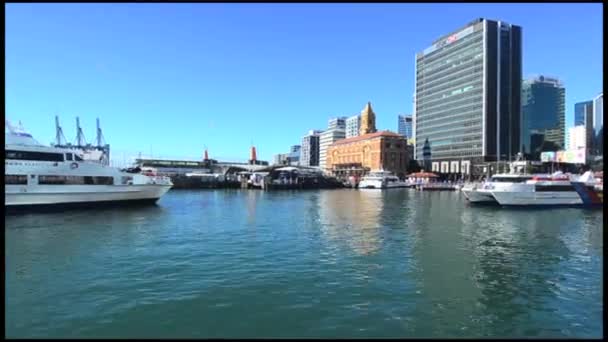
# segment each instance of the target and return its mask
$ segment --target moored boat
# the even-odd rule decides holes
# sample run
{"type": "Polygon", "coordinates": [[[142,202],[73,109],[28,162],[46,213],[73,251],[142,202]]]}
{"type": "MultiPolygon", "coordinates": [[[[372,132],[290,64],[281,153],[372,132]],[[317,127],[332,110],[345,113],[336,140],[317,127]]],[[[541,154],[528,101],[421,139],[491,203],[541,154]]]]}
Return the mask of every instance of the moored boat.
{"type": "Polygon", "coordinates": [[[368,174],[362,178],[358,185],[358,189],[379,189],[400,188],[404,188],[407,186],[406,182],[400,180],[399,178],[388,171],[378,170],[380,171],[373,171],[368,174]]]}
{"type": "Polygon", "coordinates": [[[170,189],[172,184],[169,178],[141,174],[141,169],[121,170],[117,168],[86,160],[76,150],[42,145],[21,127],[15,128],[5,121],[9,129],[5,136],[5,208],[8,212],[22,209],[29,210],[38,208],[82,206],[94,207],[102,205],[154,203],[170,189]]]}

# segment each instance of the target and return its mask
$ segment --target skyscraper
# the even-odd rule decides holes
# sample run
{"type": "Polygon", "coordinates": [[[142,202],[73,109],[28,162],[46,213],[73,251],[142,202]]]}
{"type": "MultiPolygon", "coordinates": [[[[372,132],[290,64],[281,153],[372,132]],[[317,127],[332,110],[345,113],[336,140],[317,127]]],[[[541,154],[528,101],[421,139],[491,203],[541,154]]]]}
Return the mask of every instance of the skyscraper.
{"type": "Polygon", "coordinates": [[[505,160],[515,156],[520,151],[520,104],[522,71],[521,66],[521,27],[503,22],[480,18],[451,33],[436,40],[433,45],[416,55],[415,114],[415,159],[423,160],[423,144],[428,140],[432,150],[432,170],[444,173],[469,173],[469,166],[474,162],[505,160]]]}
{"type": "Polygon", "coordinates": [[[603,93],[601,93],[593,99],[593,129],[594,139],[593,143],[592,154],[600,156],[603,155],[603,93]]]}
{"type": "Polygon", "coordinates": [[[523,152],[530,154],[533,159],[540,159],[540,152],[545,151],[553,151],[565,148],[565,90],[561,82],[557,79],[544,76],[538,76],[524,81],[522,85],[522,130],[521,134],[522,148],[523,152]],[[543,134],[543,139],[531,139],[532,134],[543,134]],[[541,143],[540,147],[537,143],[541,143]]]}
{"type": "Polygon", "coordinates": [[[357,114],[346,119],[346,138],[349,138],[354,137],[359,135],[361,120],[361,115],[357,114]]]}
{"type": "Polygon", "coordinates": [[[586,149],[592,149],[594,140],[593,127],[593,105],[594,101],[593,100],[581,102],[575,104],[575,109],[574,126],[585,126],[586,149]]]}
{"type": "Polygon", "coordinates": [[[324,131],[320,134],[319,141],[319,165],[323,170],[326,165],[326,156],[327,148],[334,142],[341,139],[344,139],[346,135],[346,117],[331,118],[328,123],[328,129],[324,131]]]}
{"type": "Polygon", "coordinates": [[[410,139],[413,137],[412,132],[413,125],[412,120],[412,116],[410,115],[398,115],[398,133],[408,139],[410,139]]]}
{"type": "Polygon", "coordinates": [[[300,150],[300,165],[305,166],[319,166],[319,140],[321,131],[317,130],[311,130],[307,135],[302,138],[302,142],[300,150]]]}
{"type": "Polygon", "coordinates": [[[591,117],[593,113],[593,101],[583,101],[585,102],[580,102],[575,104],[574,125],[575,126],[585,125],[585,124],[587,117],[591,117]]]}

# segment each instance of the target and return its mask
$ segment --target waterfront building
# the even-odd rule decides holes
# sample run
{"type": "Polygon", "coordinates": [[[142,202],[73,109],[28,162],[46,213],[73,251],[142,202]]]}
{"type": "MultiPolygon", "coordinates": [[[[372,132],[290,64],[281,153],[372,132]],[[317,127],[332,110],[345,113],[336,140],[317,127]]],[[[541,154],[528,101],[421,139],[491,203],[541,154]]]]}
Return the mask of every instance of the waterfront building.
{"type": "Polygon", "coordinates": [[[576,150],[582,148],[587,149],[587,130],[585,125],[579,125],[577,126],[573,126],[568,129],[568,141],[567,150],[576,150]]]}
{"type": "Polygon", "coordinates": [[[286,153],[282,154],[278,154],[274,155],[273,161],[273,165],[284,165],[288,163],[288,154],[284,154],[286,153]]]}
{"type": "Polygon", "coordinates": [[[360,132],[359,135],[364,135],[370,133],[376,133],[375,118],[375,114],[371,108],[371,104],[369,101],[362,111],[360,116],[361,116],[360,132]]]}
{"type": "Polygon", "coordinates": [[[410,140],[413,136],[412,131],[413,125],[412,120],[412,116],[410,115],[398,115],[398,133],[410,140]]]}
{"type": "Polygon", "coordinates": [[[352,137],[359,136],[361,120],[361,115],[357,114],[346,119],[346,138],[350,138],[352,137]]]}
{"type": "Polygon", "coordinates": [[[400,178],[404,178],[406,173],[410,157],[407,151],[407,143],[405,137],[393,132],[387,131],[369,133],[354,137],[340,140],[335,142],[328,147],[327,156],[326,169],[334,176],[342,178],[346,178],[350,176],[361,177],[371,171],[382,170],[392,172],[400,178]]]}
{"type": "Polygon", "coordinates": [[[301,145],[292,145],[290,149],[290,153],[287,154],[287,164],[290,165],[296,166],[300,165],[301,145]]]}
{"type": "Polygon", "coordinates": [[[432,172],[469,174],[471,164],[510,159],[516,156],[520,149],[520,120],[522,67],[521,62],[521,27],[503,22],[480,18],[438,39],[429,47],[416,55],[415,114],[414,127],[416,160],[422,160],[424,144],[427,140],[432,149],[432,172]]]}
{"type": "Polygon", "coordinates": [[[319,143],[319,165],[323,171],[327,168],[326,161],[327,151],[328,147],[338,140],[345,139],[345,128],[332,128],[334,129],[329,129],[325,131],[320,134],[319,143]]]}
{"type": "Polygon", "coordinates": [[[561,82],[555,78],[543,76],[537,76],[524,81],[522,85],[522,129],[521,136],[523,152],[530,155],[532,159],[539,159],[541,151],[556,151],[564,148],[565,142],[565,89],[561,82]],[[542,145],[537,144],[542,140],[537,138],[532,142],[531,134],[543,134],[542,145]]]}
{"type": "Polygon", "coordinates": [[[320,134],[319,141],[319,165],[322,170],[324,170],[326,165],[326,158],[327,148],[334,142],[338,140],[346,138],[346,117],[337,117],[329,120],[328,123],[328,128],[320,134]]]}
{"type": "Polygon", "coordinates": [[[603,156],[603,93],[601,93],[593,99],[593,132],[594,136],[593,149],[592,154],[599,156],[603,156]]]}
{"type": "Polygon", "coordinates": [[[302,138],[302,142],[300,152],[300,165],[305,166],[319,166],[319,140],[321,131],[317,130],[310,130],[308,134],[302,138]]]}

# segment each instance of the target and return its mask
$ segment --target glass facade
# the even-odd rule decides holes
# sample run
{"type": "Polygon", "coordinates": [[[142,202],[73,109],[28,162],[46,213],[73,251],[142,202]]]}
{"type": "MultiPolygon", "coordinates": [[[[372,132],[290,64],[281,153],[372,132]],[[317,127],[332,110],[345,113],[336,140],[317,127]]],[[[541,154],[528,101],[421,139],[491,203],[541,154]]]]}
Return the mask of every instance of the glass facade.
{"type": "Polygon", "coordinates": [[[603,92],[593,100],[593,131],[594,139],[593,143],[592,154],[600,156],[603,155],[603,92]]]}
{"type": "Polygon", "coordinates": [[[545,151],[556,151],[565,147],[565,89],[559,80],[543,76],[539,76],[529,80],[525,80],[522,85],[522,150],[526,153],[531,155],[535,159],[540,158],[540,152],[545,151]],[[532,134],[543,134],[543,139],[532,139],[532,134]]]}
{"type": "Polygon", "coordinates": [[[417,55],[416,62],[415,119],[415,154],[417,160],[422,160],[424,142],[428,139],[432,152],[432,160],[458,160],[476,158],[494,160],[498,158],[507,159],[519,152],[519,133],[521,70],[521,31],[519,27],[500,22],[478,19],[452,34],[439,40],[432,46],[417,55]]]}
{"type": "Polygon", "coordinates": [[[586,119],[591,117],[593,112],[593,101],[587,101],[583,102],[580,102],[575,104],[574,126],[578,126],[585,125],[586,119]]]}
{"type": "Polygon", "coordinates": [[[413,127],[412,116],[410,115],[399,115],[398,118],[398,133],[410,140],[413,136],[413,131],[412,133],[413,127]]]}

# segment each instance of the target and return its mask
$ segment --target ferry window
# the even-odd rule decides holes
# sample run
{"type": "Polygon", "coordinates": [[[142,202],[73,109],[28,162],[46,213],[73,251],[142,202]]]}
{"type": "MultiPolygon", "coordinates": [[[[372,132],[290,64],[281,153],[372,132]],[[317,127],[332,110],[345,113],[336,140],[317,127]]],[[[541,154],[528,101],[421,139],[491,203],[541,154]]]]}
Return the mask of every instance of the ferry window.
{"type": "Polygon", "coordinates": [[[40,175],[39,178],[38,183],[44,185],[61,185],[66,184],[66,178],[65,176],[47,175],[40,175]]]}
{"type": "Polygon", "coordinates": [[[66,183],[64,184],[73,185],[80,185],[84,184],[84,177],[80,176],[66,176],[66,183]]]}
{"type": "Polygon", "coordinates": [[[83,161],[83,160],[80,156],[76,155],[74,155],[76,161],[83,161]]]}
{"type": "Polygon", "coordinates": [[[64,157],[62,153],[35,152],[31,151],[23,151],[5,150],[5,159],[29,160],[30,161],[64,161],[64,157]]]}
{"type": "Polygon", "coordinates": [[[67,153],[66,155],[66,159],[67,161],[71,161],[73,160],[73,156],[72,153],[67,153]]]}
{"type": "Polygon", "coordinates": [[[114,178],[112,177],[103,176],[99,176],[97,177],[93,177],[93,181],[95,185],[113,185],[114,183],[114,178]]]}
{"type": "Polygon", "coordinates": [[[536,185],[534,189],[538,192],[564,192],[575,191],[574,187],[571,185],[536,185]]]}
{"type": "Polygon", "coordinates": [[[132,182],[133,177],[127,176],[123,176],[122,179],[122,184],[129,184],[127,183],[132,182]]]}
{"type": "Polygon", "coordinates": [[[27,184],[27,176],[25,175],[6,175],[5,173],[5,184],[19,184],[23,185],[27,184]]]}

